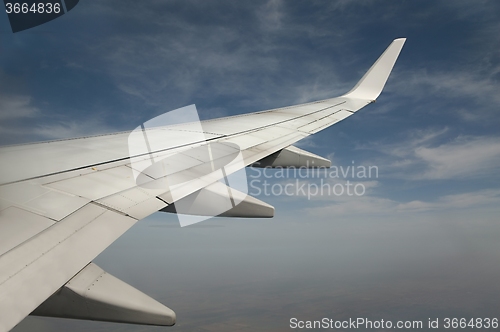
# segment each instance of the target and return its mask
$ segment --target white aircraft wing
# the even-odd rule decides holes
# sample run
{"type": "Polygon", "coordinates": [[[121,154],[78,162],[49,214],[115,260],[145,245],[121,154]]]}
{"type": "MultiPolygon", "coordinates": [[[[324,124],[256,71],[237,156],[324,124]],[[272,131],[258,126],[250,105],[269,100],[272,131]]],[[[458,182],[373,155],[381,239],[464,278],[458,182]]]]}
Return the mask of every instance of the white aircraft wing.
{"type": "MultiPolygon", "coordinates": [[[[218,180],[247,166],[328,166],[328,160],[292,146],[296,142],[344,119],[376,100],[384,86],[406,39],[396,39],[392,43],[352,90],[341,97],[265,111],[205,121],[198,127],[190,123],[143,129],[148,145],[148,154],[130,152],[130,132],[74,139],[4,147],[0,151],[0,331],[8,331],[30,314],[59,317],[158,325],[175,325],[175,312],[107,273],[92,263],[93,259],[139,220],[157,211],[184,213],[196,215],[213,215],[214,204],[199,205],[181,212],[175,203],[194,195],[213,198],[213,202],[230,189],[218,180]],[[143,167],[154,159],[163,161],[169,168],[143,167]],[[205,158],[203,153],[209,146],[210,158],[205,158]],[[144,177],[139,184],[137,173],[144,177]]],[[[232,205],[221,215],[240,217],[273,217],[274,207],[234,190],[230,193],[232,205]]]]}

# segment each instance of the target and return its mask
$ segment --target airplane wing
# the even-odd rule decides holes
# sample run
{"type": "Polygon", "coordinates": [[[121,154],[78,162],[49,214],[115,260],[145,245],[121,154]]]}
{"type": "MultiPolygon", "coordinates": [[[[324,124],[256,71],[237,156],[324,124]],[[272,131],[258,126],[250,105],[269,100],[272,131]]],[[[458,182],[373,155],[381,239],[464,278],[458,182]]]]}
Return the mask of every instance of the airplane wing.
{"type": "MultiPolygon", "coordinates": [[[[175,312],[100,269],[92,260],[139,220],[157,211],[211,215],[214,204],[200,205],[191,211],[180,211],[178,203],[194,194],[215,200],[230,188],[218,180],[246,166],[300,166],[304,165],[329,166],[328,160],[292,146],[298,141],[343,120],[374,101],[380,94],[406,39],[395,39],[351,91],[340,97],[288,107],[204,121],[197,127],[190,123],[161,127],[142,129],[147,138],[148,154],[130,152],[130,132],[5,147],[0,150],[0,331],[8,331],[30,314],[59,317],[158,325],[175,325],[175,312]],[[169,171],[147,166],[154,158],[159,158],[169,165],[169,171]],[[211,145],[211,159],[204,158],[200,150],[211,145]],[[138,185],[137,170],[144,176],[138,185]],[[241,156],[238,163],[232,163],[235,155],[241,156]],[[205,136],[204,142],[198,139],[200,132],[205,136]],[[214,162],[225,166],[223,172],[214,162]]],[[[273,217],[274,207],[234,190],[226,216],[241,217],[273,217]]]]}

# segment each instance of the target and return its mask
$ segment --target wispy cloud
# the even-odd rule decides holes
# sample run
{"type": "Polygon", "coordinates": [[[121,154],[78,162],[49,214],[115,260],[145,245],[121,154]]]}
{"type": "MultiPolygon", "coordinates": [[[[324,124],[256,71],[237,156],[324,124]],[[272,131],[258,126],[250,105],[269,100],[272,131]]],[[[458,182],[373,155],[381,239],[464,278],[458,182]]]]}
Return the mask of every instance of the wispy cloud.
{"type": "Polygon", "coordinates": [[[482,104],[487,102],[490,107],[492,102],[496,105],[500,104],[500,96],[498,92],[500,89],[500,83],[492,77],[486,76],[472,70],[468,71],[454,71],[442,72],[436,71],[430,72],[427,70],[418,70],[406,73],[404,80],[406,84],[404,89],[399,89],[409,96],[417,96],[423,98],[431,96],[446,98],[464,98],[471,99],[482,104]]]}
{"type": "Polygon", "coordinates": [[[493,209],[497,209],[500,202],[500,190],[490,190],[489,189],[443,196],[431,201],[417,200],[406,202],[400,202],[393,199],[379,197],[371,195],[359,196],[351,196],[343,195],[331,200],[330,204],[308,209],[309,213],[322,216],[333,215],[370,215],[387,216],[396,214],[400,217],[406,214],[420,213],[466,209],[470,209],[486,207],[493,209]]]}
{"type": "Polygon", "coordinates": [[[108,126],[96,118],[85,121],[56,121],[52,123],[38,125],[32,130],[32,134],[38,136],[40,139],[45,140],[72,138],[86,136],[96,135],[108,133],[116,131],[116,129],[108,126]]]}
{"type": "Polygon", "coordinates": [[[33,105],[31,97],[26,95],[0,95],[0,121],[16,119],[36,116],[40,114],[39,109],[33,105]]]}
{"type": "Polygon", "coordinates": [[[442,129],[412,131],[405,140],[401,140],[396,143],[381,142],[359,147],[361,149],[371,149],[383,154],[383,157],[372,160],[372,164],[378,164],[387,176],[409,180],[442,180],[449,179],[464,180],[482,178],[495,175],[500,166],[500,138],[496,136],[459,136],[450,139],[449,128],[442,129]]]}
{"type": "Polygon", "coordinates": [[[427,165],[427,169],[418,175],[417,178],[428,179],[476,178],[488,176],[496,172],[500,167],[500,138],[496,137],[460,137],[452,142],[435,147],[419,147],[414,150],[414,156],[418,159],[422,161],[427,165]]]}
{"type": "Polygon", "coordinates": [[[262,7],[257,10],[257,15],[262,25],[265,30],[271,30],[278,29],[282,27],[282,20],[284,15],[283,10],[283,0],[268,0],[262,7]]]}
{"type": "Polygon", "coordinates": [[[488,206],[497,206],[500,201],[500,190],[481,190],[479,191],[471,192],[449,195],[443,196],[432,202],[419,201],[419,200],[401,204],[398,203],[397,210],[401,211],[416,212],[424,212],[437,210],[460,209],[467,209],[475,207],[488,206]]]}
{"type": "MultiPolygon", "coordinates": [[[[339,10],[336,6],[327,6],[328,16],[322,8],[311,7],[318,15],[312,25],[309,13],[297,20],[294,4],[277,0],[233,5],[224,2],[222,15],[220,2],[198,3],[189,10],[179,12],[174,4],[157,2],[151,7],[157,9],[138,8],[137,13],[132,13],[133,4],[118,7],[112,17],[119,25],[122,20],[137,23],[138,28],[131,34],[124,35],[121,31],[103,36],[91,44],[85,43],[84,47],[88,56],[99,60],[93,64],[93,70],[99,68],[116,82],[117,88],[132,98],[137,98],[149,106],[160,108],[176,100],[175,107],[190,103],[195,99],[209,100],[216,98],[229,99],[229,106],[242,108],[250,111],[282,106],[334,96],[348,90],[351,84],[345,85],[344,80],[337,79],[344,60],[353,61],[353,57],[345,54],[340,48],[352,31],[338,21],[331,19],[332,11],[339,10]],[[319,37],[328,51],[318,52],[301,45],[319,37]],[[143,26],[145,21],[158,28],[152,29],[143,26]],[[218,12],[217,19],[206,14],[218,12]],[[325,24],[335,26],[325,29],[325,24]]],[[[114,4],[91,3],[87,8],[88,14],[100,17],[103,12],[108,13],[114,4]]]]}

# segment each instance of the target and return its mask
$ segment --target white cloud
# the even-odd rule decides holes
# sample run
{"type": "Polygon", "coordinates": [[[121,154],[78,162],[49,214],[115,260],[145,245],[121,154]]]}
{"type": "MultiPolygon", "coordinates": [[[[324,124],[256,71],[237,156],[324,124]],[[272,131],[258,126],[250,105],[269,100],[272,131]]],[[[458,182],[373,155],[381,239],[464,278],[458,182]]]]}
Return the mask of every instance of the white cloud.
{"type": "Polygon", "coordinates": [[[257,16],[261,22],[262,26],[265,30],[271,30],[278,29],[282,27],[282,20],[284,15],[283,10],[283,0],[270,0],[262,6],[257,11],[257,16]]]}
{"type": "Polygon", "coordinates": [[[479,191],[442,196],[434,202],[414,201],[400,204],[396,207],[399,211],[420,212],[448,209],[467,209],[475,207],[490,205],[495,206],[500,202],[500,190],[485,189],[479,191]]]}
{"type": "Polygon", "coordinates": [[[437,147],[419,147],[414,150],[414,156],[427,164],[427,169],[421,173],[416,177],[426,179],[475,178],[492,174],[497,172],[500,167],[500,138],[496,137],[463,137],[449,143],[441,145],[437,147]]]}
{"type": "Polygon", "coordinates": [[[454,211],[462,209],[467,210],[486,207],[496,209],[498,209],[500,201],[500,190],[494,190],[486,189],[484,190],[443,196],[433,201],[428,201],[416,200],[402,203],[395,200],[367,195],[363,196],[343,196],[332,199],[331,203],[317,208],[312,208],[308,209],[309,213],[322,216],[333,215],[374,215],[381,216],[396,215],[399,217],[406,214],[421,213],[441,211],[454,211]]]}
{"type": "Polygon", "coordinates": [[[33,117],[39,114],[38,108],[32,105],[32,99],[30,96],[22,95],[0,95],[0,120],[4,120],[15,119],[20,118],[33,117]]]}
{"type": "Polygon", "coordinates": [[[444,96],[452,98],[469,98],[481,103],[491,103],[500,104],[500,95],[498,92],[500,89],[500,83],[492,77],[486,76],[470,68],[468,71],[460,70],[462,71],[438,72],[439,71],[430,72],[427,70],[418,70],[407,73],[405,81],[405,92],[409,95],[418,95],[422,97],[431,95],[438,96],[444,96]]]}
{"type": "Polygon", "coordinates": [[[116,128],[109,127],[94,118],[86,121],[58,121],[53,123],[40,125],[36,126],[32,131],[32,134],[37,135],[40,139],[47,140],[71,138],[103,134],[107,133],[116,132],[116,128]]]}
{"type": "Polygon", "coordinates": [[[379,143],[361,147],[361,149],[370,149],[383,153],[384,157],[370,163],[378,166],[386,176],[408,180],[420,180],[469,179],[486,178],[491,175],[495,175],[500,167],[500,137],[492,136],[460,136],[450,140],[444,141],[445,134],[449,133],[448,127],[440,130],[415,131],[409,134],[409,138],[395,143],[379,143]]]}

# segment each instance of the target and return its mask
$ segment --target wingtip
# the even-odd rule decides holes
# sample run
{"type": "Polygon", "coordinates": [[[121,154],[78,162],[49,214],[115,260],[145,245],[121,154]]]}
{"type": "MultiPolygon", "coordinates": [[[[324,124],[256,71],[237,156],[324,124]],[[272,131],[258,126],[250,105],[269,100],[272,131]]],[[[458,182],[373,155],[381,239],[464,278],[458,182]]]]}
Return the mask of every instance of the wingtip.
{"type": "Polygon", "coordinates": [[[376,100],[382,91],[389,76],[407,38],[397,38],[391,43],[373,65],[350,91],[342,97],[346,97],[371,101],[376,100]]]}

